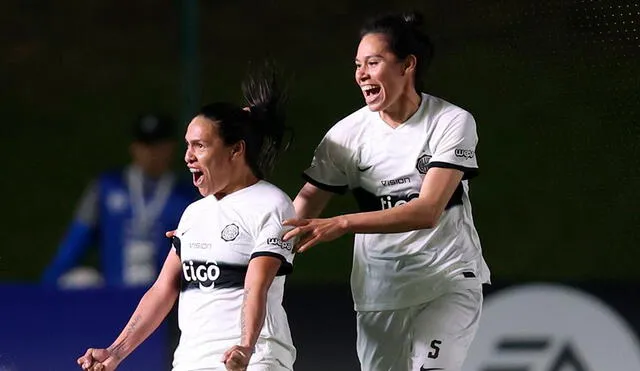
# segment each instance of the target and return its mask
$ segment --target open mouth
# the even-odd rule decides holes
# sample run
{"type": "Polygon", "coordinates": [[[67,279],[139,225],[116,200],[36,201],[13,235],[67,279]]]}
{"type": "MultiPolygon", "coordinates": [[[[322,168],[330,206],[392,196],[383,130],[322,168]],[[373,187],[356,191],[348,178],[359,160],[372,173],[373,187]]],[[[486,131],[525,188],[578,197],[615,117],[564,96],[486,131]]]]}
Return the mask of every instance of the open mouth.
{"type": "Polygon", "coordinates": [[[193,183],[195,186],[199,186],[202,182],[203,179],[203,175],[202,171],[199,170],[194,168],[191,168],[189,169],[192,174],[193,179],[193,183]]]}
{"type": "Polygon", "coordinates": [[[376,85],[372,85],[368,84],[369,85],[365,85],[361,86],[365,99],[368,103],[374,100],[379,94],[381,90],[381,87],[376,85]]]}

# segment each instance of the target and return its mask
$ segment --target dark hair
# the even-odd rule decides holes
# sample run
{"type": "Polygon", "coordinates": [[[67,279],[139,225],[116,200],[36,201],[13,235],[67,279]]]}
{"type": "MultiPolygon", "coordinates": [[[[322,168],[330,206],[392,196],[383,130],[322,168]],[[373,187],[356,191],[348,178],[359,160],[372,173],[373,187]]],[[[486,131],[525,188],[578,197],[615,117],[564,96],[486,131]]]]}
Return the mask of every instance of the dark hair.
{"type": "Polygon", "coordinates": [[[261,68],[253,69],[242,83],[242,90],[247,106],[242,107],[226,102],[219,102],[206,105],[200,109],[199,114],[218,124],[218,133],[226,145],[231,145],[241,141],[245,141],[245,158],[254,175],[260,179],[267,177],[273,169],[279,155],[288,148],[293,137],[291,129],[285,126],[285,117],[283,107],[285,97],[277,81],[277,71],[272,64],[267,63],[261,68]],[[290,137],[284,138],[287,132],[291,133],[290,137]]]}
{"type": "Polygon", "coordinates": [[[417,59],[417,63],[415,71],[415,87],[419,92],[421,89],[422,75],[430,63],[433,57],[433,46],[428,36],[420,29],[423,23],[423,18],[421,14],[417,12],[409,12],[411,13],[391,14],[376,17],[366,21],[360,31],[361,38],[368,34],[377,33],[382,34],[386,37],[389,49],[400,59],[403,59],[410,55],[414,55],[417,59]]]}

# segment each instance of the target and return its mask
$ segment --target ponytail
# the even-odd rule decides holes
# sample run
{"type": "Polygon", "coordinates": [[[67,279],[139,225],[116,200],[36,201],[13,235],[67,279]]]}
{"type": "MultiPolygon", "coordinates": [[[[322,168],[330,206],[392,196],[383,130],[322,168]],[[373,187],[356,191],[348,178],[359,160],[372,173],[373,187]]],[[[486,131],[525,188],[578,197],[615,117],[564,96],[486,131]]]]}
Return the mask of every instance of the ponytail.
{"type": "Polygon", "coordinates": [[[284,105],[286,98],[278,80],[278,73],[273,63],[267,62],[260,68],[253,68],[247,75],[241,86],[244,98],[249,111],[250,121],[256,132],[261,134],[259,148],[255,154],[255,158],[248,159],[250,164],[254,164],[254,171],[259,178],[264,178],[272,171],[280,154],[287,150],[293,138],[293,130],[285,126],[284,105]],[[289,136],[285,137],[288,131],[289,136]]]}
{"type": "Polygon", "coordinates": [[[209,104],[201,108],[199,113],[217,125],[219,134],[225,145],[232,145],[240,141],[245,141],[245,160],[253,173],[258,179],[263,179],[271,173],[280,154],[287,150],[293,138],[293,131],[285,126],[285,118],[283,106],[285,99],[283,92],[278,84],[276,71],[271,64],[265,64],[262,68],[251,71],[241,86],[245,101],[245,108],[226,102],[218,102],[209,104]],[[289,136],[284,135],[289,132],[289,136]]]}

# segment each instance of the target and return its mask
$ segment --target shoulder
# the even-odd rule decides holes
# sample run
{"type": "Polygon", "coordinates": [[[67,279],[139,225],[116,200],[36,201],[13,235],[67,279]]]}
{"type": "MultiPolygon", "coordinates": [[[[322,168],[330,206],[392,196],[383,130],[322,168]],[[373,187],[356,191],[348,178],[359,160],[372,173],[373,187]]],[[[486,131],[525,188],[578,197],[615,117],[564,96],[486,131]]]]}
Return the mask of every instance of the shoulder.
{"type": "Polygon", "coordinates": [[[205,204],[207,200],[206,196],[189,204],[185,209],[183,213],[183,216],[187,216],[196,213],[204,208],[205,208],[205,204]]]}
{"type": "Polygon", "coordinates": [[[256,183],[256,188],[253,193],[253,197],[260,197],[261,203],[265,203],[269,205],[287,205],[292,204],[291,198],[283,191],[278,187],[267,181],[263,180],[256,183]]]}
{"type": "Polygon", "coordinates": [[[247,195],[246,202],[255,212],[264,214],[273,213],[280,215],[287,215],[294,211],[292,200],[286,193],[276,186],[267,181],[260,181],[252,187],[247,195]]]}
{"type": "Polygon", "coordinates": [[[438,97],[424,93],[422,93],[423,99],[427,100],[427,112],[431,117],[440,121],[444,121],[469,120],[474,121],[473,115],[465,109],[457,105],[438,97]]]}
{"type": "Polygon", "coordinates": [[[316,156],[331,156],[336,164],[347,161],[350,156],[353,155],[366,139],[369,132],[367,129],[371,127],[371,121],[374,114],[365,106],[342,119],[332,126],[326,134],[318,147],[319,151],[316,151],[316,156]]]}
{"type": "Polygon", "coordinates": [[[471,113],[465,109],[457,105],[451,103],[441,98],[423,94],[424,99],[428,99],[427,118],[428,125],[432,125],[434,138],[451,137],[459,137],[476,136],[476,124],[475,119],[471,113]]]}
{"type": "Polygon", "coordinates": [[[355,136],[364,128],[365,128],[367,123],[371,116],[372,112],[365,106],[350,114],[340,120],[330,128],[325,136],[338,141],[346,141],[355,136]]]}
{"type": "Polygon", "coordinates": [[[207,208],[206,203],[212,201],[206,197],[193,202],[186,206],[180,217],[179,223],[178,224],[177,229],[181,234],[185,229],[189,229],[195,221],[200,220],[207,208]]]}

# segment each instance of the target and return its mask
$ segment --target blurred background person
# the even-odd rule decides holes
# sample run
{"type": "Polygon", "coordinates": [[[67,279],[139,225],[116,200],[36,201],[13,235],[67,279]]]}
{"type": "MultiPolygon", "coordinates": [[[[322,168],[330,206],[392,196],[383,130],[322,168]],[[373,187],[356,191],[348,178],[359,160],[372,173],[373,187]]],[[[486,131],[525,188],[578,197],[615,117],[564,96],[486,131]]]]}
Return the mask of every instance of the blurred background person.
{"type": "Polygon", "coordinates": [[[75,216],[59,246],[57,254],[45,271],[42,279],[44,284],[64,288],[94,286],[127,287],[144,286],[152,283],[170,246],[162,231],[176,227],[183,209],[198,197],[186,178],[182,180],[171,171],[175,150],[175,122],[167,116],[146,114],[134,120],[130,150],[132,162],[121,169],[103,172],[87,187],[78,205],[75,216]],[[97,246],[99,250],[101,274],[92,268],[77,266],[91,246],[97,246]]]}

